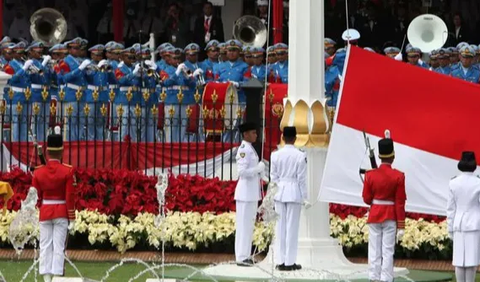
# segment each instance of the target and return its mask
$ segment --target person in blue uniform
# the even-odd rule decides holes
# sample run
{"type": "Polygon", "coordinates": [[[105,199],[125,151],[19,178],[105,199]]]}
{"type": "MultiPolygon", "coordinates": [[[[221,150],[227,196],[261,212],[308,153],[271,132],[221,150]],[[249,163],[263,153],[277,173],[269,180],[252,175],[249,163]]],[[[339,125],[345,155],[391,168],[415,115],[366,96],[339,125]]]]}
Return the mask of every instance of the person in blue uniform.
{"type": "Polygon", "coordinates": [[[167,42],[162,44],[157,47],[157,50],[156,50],[159,55],[160,59],[156,62],[157,65],[160,69],[160,71],[165,69],[164,68],[167,66],[165,61],[166,51],[165,51],[167,47],[171,47],[174,48],[174,46],[170,43],[167,42]]]}
{"type": "Polygon", "coordinates": [[[222,42],[218,44],[219,50],[219,62],[224,62],[228,61],[227,54],[227,44],[226,42],[222,42]]]}
{"type": "Polygon", "coordinates": [[[88,113],[87,126],[87,140],[103,140],[105,131],[106,117],[104,119],[101,112],[102,106],[108,107],[109,93],[108,87],[109,77],[114,75],[107,70],[108,62],[103,56],[105,48],[103,45],[99,44],[87,49],[90,53],[90,57],[92,64],[96,66],[88,69],[86,72],[86,77],[88,84],[85,93],[85,100],[89,109],[88,113]]]}
{"type": "Polygon", "coordinates": [[[406,49],[408,63],[415,66],[424,67],[422,63],[421,61],[420,63],[420,58],[422,53],[420,49],[415,47],[409,46],[410,47],[406,49]]]}
{"type": "Polygon", "coordinates": [[[325,38],[324,41],[324,51],[330,56],[332,56],[336,51],[336,42],[333,40],[329,38],[325,38]]]}
{"type": "Polygon", "coordinates": [[[446,48],[451,52],[450,60],[451,66],[452,66],[458,63],[459,61],[459,49],[456,48],[458,47],[450,47],[446,48]]]}
{"type": "Polygon", "coordinates": [[[139,142],[153,142],[155,137],[156,124],[153,124],[152,114],[151,110],[153,106],[158,104],[159,100],[159,94],[156,90],[156,79],[154,75],[149,75],[148,70],[156,71],[158,67],[151,59],[151,54],[150,49],[143,46],[140,52],[140,60],[139,64],[144,64],[143,69],[140,73],[140,87],[139,96],[141,100],[139,104],[141,108],[141,117],[135,119],[133,124],[136,130],[136,135],[134,141],[139,142]]]}
{"type": "Polygon", "coordinates": [[[30,73],[31,87],[31,91],[32,95],[30,100],[31,104],[29,113],[32,117],[33,129],[33,134],[35,134],[38,141],[45,142],[46,140],[50,114],[50,104],[51,96],[50,92],[51,76],[51,71],[47,65],[51,58],[48,54],[43,59],[42,56],[45,47],[42,42],[34,42],[26,49],[29,59],[33,61],[33,64],[39,72],[30,73]],[[39,107],[39,111],[37,115],[32,115],[34,112],[34,105],[39,107]],[[43,97],[44,90],[47,95],[43,97]]]}
{"type": "Polygon", "coordinates": [[[461,55],[460,56],[460,51],[464,46],[468,46],[470,45],[466,42],[459,42],[456,47],[458,51],[458,54],[457,58],[456,63],[452,63],[451,66],[452,71],[460,67],[461,67],[462,63],[461,65],[460,59],[461,55]]]}
{"type": "Polygon", "coordinates": [[[283,43],[279,43],[275,45],[275,50],[277,61],[273,66],[273,70],[276,78],[276,81],[280,83],[288,83],[288,46],[283,43]]]}
{"type": "MultiPolygon", "coordinates": [[[[235,87],[240,88],[240,84],[243,80],[245,72],[248,70],[248,65],[240,59],[240,52],[242,49],[242,42],[233,39],[226,42],[227,48],[227,53],[228,61],[221,64],[217,69],[215,75],[217,81],[222,82],[228,82],[232,83],[235,87]]],[[[240,105],[245,105],[246,99],[244,92],[239,88],[238,95],[238,100],[240,105]]]]}
{"type": "Polygon", "coordinates": [[[457,78],[474,83],[478,84],[480,81],[480,72],[477,68],[473,67],[473,61],[475,54],[475,50],[470,46],[465,46],[461,47],[460,52],[460,60],[461,66],[456,68],[452,70],[450,75],[457,78]]]}
{"type": "Polygon", "coordinates": [[[120,63],[115,71],[115,76],[118,82],[119,87],[119,91],[114,100],[114,114],[115,118],[114,122],[119,125],[119,133],[122,141],[127,135],[133,140],[135,140],[136,130],[132,125],[132,121],[135,117],[134,112],[136,101],[140,101],[139,99],[140,72],[141,67],[140,64],[135,64],[137,59],[136,52],[132,46],[123,50],[122,57],[122,62],[120,63]]]}
{"type": "MultiPolygon", "coordinates": [[[[251,78],[255,78],[261,81],[265,81],[266,73],[267,73],[265,64],[263,63],[264,61],[264,56],[265,50],[261,47],[254,47],[249,51],[251,51],[252,59],[254,65],[250,68],[250,76],[251,78]]],[[[246,78],[247,82],[249,78],[246,78]]]]}
{"type": "Polygon", "coordinates": [[[394,58],[400,53],[400,49],[396,47],[386,47],[384,50],[385,55],[388,57],[393,59],[394,58]]]}
{"type": "Polygon", "coordinates": [[[204,73],[204,78],[206,83],[213,81],[214,81],[214,69],[219,63],[219,47],[218,47],[220,43],[216,40],[212,40],[207,43],[205,49],[207,56],[207,57],[201,64],[201,68],[203,69],[204,73]]]}
{"type": "Polygon", "coordinates": [[[82,38],[81,40],[80,49],[80,56],[79,54],[80,62],[81,62],[86,59],[88,59],[87,48],[88,44],[88,40],[82,38]]]}
{"type": "Polygon", "coordinates": [[[84,139],[84,131],[85,117],[84,112],[85,96],[84,92],[87,86],[86,73],[86,68],[92,63],[87,58],[80,63],[81,47],[82,41],[79,37],[73,40],[65,43],[69,51],[69,55],[65,59],[60,62],[57,77],[59,81],[59,84],[65,84],[65,95],[63,109],[67,113],[63,116],[67,117],[67,123],[66,130],[69,130],[66,134],[66,139],[70,141],[76,141],[84,139]],[[73,110],[70,116],[68,114],[69,107],[73,110]]]}
{"type": "Polygon", "coordinates": [[[435,69],[436,72],[447,75],[450,75],[451,71],[450,62],[450,52],[445,48],[440,48],[442,49],[438,50],[438,54],[437,57],[439,62],[439,66],[435,69]]]}
{"type": "Polygon", "coordinates": [[[6,58],[4,54],[6,49],[7,49],[6,47],[10,45],[11,42],[12,44],[10,37],[6,36],[5,37],[4,36],[0,42],[0,49],[2,53],[0,56],[0,64],[2,67],[6,65],[8,63],[6,58]]]}
{"type": "Polygon", "coordinates": [[[10,104],[12,115],[11,128],[12,134],[12,141],[16,142],[19,141],[28,141],[28,124],[29,122],[27,114],[27,102],[25,94],[27,88],[30,89],[31,84],[29,72],[29,68],[33,65],[33,60],[28,60],[23,63],[21,58],[24,54],[26,46],[24,42],[20,42],[10,46],[7,48],[12,49],[14,58],[8,62],[8,64],[4,67],[4,71],[13,77],[9,79],[8,84],[13,92],[13,97],[10,104]]]}

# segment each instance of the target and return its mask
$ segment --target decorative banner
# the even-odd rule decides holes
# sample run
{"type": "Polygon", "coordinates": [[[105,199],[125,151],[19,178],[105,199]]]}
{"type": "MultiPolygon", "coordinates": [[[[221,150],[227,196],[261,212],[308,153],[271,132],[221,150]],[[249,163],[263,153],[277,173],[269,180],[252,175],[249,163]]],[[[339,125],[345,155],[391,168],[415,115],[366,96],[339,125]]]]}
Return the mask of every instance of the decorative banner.
{"type": "Polygon", "coordinates": [[[370,137],[371,144],[378,156],[377,142],[388,128],[391,132],[391,136],[395,143],[396,158],[393,166],[405,173],[406,179],[407,204],[406,209],[411,212],[444,215],[448,194],[449,180],[459,173],[456,166],[463,150],[474,151],[480,158],[480,130],[476,127],[480,122],[480,85],[466,82],[421,68],[412,66],[356,47],[351,47],[347,62],[337,115],[331,139],[319,200],[329,202],[360,206],[365,206],[361,197],[363,185],[359,175],[359,168],[370,168],[362,132],[364,130],[370,137]]]}
{"type": "Polygon", "coordinates": [[[280,122],[282,118],[284,112],[283,99],[287,97],[288,89],[288,84],[274,83],[270,83],[267,88],[266,92],[265,119],[265,128],[264,132],[265,136],[264,145],[264,157],[269,159],[270,151],[276,149],[281,140],[280,122]]]}
{"type": "Polygon", "coordinates": [[[238,97],[236,89],[230,82],[222,83],[210,82],[205,86],[202,101],[202,115],[204,118],[204,132],[218,134],[235,127],[230,123],[236,118],[239,113],[238,101],[238,97]]]}

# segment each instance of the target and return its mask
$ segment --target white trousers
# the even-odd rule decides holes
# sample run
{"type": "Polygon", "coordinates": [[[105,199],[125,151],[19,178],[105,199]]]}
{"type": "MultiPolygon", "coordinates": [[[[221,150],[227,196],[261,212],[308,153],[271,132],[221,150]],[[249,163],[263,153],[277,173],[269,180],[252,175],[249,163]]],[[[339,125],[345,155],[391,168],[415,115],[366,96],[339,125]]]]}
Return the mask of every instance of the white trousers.
{"type": "Polygon", "coordinates": [[[456,267],[455,269],[456,281],[459,282],[475,282],[475,279],[477,267],[456,267]]]}
{"type": "Polygon", "coordinates": [[[299,225],[302,204],[292,202],[288,203],[279,202],[275,202],[275,210],[279,215],[276,225],[275,242],[275,264],[279,265],[284,264],[290,266],[296,263],[298,245],[299,225]]]}
{"type": "Polygon", "coordinates": [[[246,202],[236,200],[236,218],[235,251],[236,261],[241,262],[251,257],[251,253],[253,237],[254,227],[255,224],[258,205],[258,202],[246,202]]]}
{"type": "Polygon", "coordinates": [[[370,223],[369,226],[368,261],[369,263],[369,280],[377,280],[389,282],[393,281],[394,276],[393,267],[393,260],[396,237],[396,221],[388,220],[382,223],[370,223]]]}
{"type": "Polygon", "coordinates": [[[64,218],[59,218],[40,222],[40,262],[39,271],[40,275],[48,274],[62,276],[64,275],[64,257],[66,241],[68,230],[68,219],[64,218]]]}

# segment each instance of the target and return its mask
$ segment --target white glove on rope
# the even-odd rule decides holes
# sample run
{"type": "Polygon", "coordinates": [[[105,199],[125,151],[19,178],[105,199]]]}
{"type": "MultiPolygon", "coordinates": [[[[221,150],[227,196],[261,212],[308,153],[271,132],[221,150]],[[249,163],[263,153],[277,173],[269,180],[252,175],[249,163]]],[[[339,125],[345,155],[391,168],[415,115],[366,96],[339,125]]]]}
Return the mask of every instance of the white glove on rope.
{"type": "Polygon", "coordinates": [[[186,67],[184,63],[180,63],[182,64],[179,64],[175,73],[178,77],[181,73],[186,67]]]}
{"type": "Polygon", "coordinates": [[[305,200],[304,199],[303,204],[305,208],[305,209],[309,209],[312,205],[309,201],[305,200]]]}
{"type": "Polygon", "coordinates": [[[396,236],[397,242],[401,241],[403,237],[405,232],[404,229],[398,229],[397,232],[396,236]]]}
{"type": "Polygon", "coordinates": [[[44,56],[43,57],[42,66],[46,66],[51,59],[51,56],[47,55],[46,55],[44,56]]]}
{"type": "Polygon", "coordinates": [[[263,162],[259,162],[256,166],[256,169],[257,173],[264,173],[265,169],[265,164],[263,162]]]}
{"type": "Polygon", "coordinates": [[[231,81],[229,82],[237,88],[239,88],[239,83],[235,81],[231,81]]]}
{"type": "Polygon", "coordinates": [[[75,222],[74,221],[70,221],[68,227],[69,232],[71,229],[72,231],[75,225],[75,222]]]}
{"type": "Polygon", "coordinates": [[[25,71],[27,71],[29,67],[33,64],[33,61],[30,59],[28,60],[24,63],[24,65],[22,69],[25,71]]]}
{"type": "Polygon", "coordinates": [[[134,75],[137,75],[140,69],[140,64],[137,64],[134,69],[133,72],[134,75]]]}
{"type": "Polygon", "coordinates": [[[100,61],[97,66],[99,67],[97,68],[100,68],[104,66],[108,65],[108,61],[105,59],[104,59],[100,61]]]}
{"type": "Polygon", "coordinates": [[[80,64],[79,68],[80,70],[84,70],[90,63],[91,65],[91,61],[87,59],[87,60],[84,61],[80,64]]]}
{"type": "Polygon", "coordinates": [[[203,74],[203,70],[201,69],[197,69],[193,72],[193,76],[196,77],[200,76],[199,75],[203,74]]]}

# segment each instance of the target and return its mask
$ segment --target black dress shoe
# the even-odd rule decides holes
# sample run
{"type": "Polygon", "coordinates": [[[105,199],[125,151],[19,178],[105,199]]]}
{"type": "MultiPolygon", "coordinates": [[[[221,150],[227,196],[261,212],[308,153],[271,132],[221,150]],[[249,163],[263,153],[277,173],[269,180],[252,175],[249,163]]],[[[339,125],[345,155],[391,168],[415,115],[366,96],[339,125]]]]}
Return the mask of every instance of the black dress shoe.
{"type": "Polygon", "coordinates": [[[275,269],[277,270],[281,270],[286,266],[283,264],[279,264],[281,265],[276,265],[275,269]]]}
{"type": "Polygon", "coordinates": [[[302,266],[298,264],[294,264],[292,267],[295,269],[293,270],[301,270],[302,268],[302,266]]]}
{"type": "Polygon", "coordinates": [[[245,260],[239,263],[237,263],[237,266],[248,267],[254,266],[253,265],[254,263],[252,259],[245,259],[245,260]]]}

